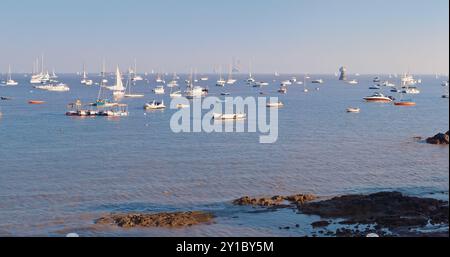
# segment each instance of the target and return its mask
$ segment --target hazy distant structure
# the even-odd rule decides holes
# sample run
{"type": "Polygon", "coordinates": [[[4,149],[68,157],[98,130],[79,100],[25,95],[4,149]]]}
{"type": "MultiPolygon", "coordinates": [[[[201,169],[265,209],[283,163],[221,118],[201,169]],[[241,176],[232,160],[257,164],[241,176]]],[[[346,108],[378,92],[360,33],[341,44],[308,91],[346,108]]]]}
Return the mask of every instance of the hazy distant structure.
{"type": "Polygon", "coordinates": [[[342,66],[344,67],[342,67],[339,69],[340,73],[340,75],[339,80],[342,81],[346,81],[347,79],[346,73],[347,71],[346,67],[342,66]]]}

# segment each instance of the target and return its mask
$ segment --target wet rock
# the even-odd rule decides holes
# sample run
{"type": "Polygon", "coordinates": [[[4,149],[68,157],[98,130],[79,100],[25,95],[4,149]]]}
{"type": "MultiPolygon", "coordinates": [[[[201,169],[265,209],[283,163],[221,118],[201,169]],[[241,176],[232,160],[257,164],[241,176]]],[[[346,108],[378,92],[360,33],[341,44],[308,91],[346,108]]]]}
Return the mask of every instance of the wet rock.
{"type": "MultiPolygon", "coordinates": [[[[342,224],[376,224],[378,229],[384,228],[393,229],[405,227],[424,227],[429,221],[433,224],[448,224],[449,212],[449,207],[447,202],[434,199],[413,197],[405,196],[398,192],[383,192],[369,195],[347,195],[323,201],[306,203],[298,207],[303,214],[317,215],[323,218],[341,218],[346,219],[342,224]]],[[[336,233],[343,236],[349,231],[341,230],[336,233]]]]}
{"type": "Polygon", "coordinates": [[[433,137],[428,138],[426,141],[428,144],[443,145],[449,145],[449,132],[448,130],[445,134],[441,133],[438,134],[433,137]]]}
{"type": "Polygon", "coordinates": [[[326,227],[330,225],[331,224],[327,221],[323,220],[324,221],[320,221],[314,222],[310,225],[314,228],[326,227]]]}
{"type": "Polygon", "coordinates": [[[291,204],[295,204],[299,205],[317,199],[317,197],[313,195],[307,194],[297,194],[299,195],[287,196],[278,196],[258,198],[252,198],[248,196],[243,197],[235,200],[233,202],[234,205],[239,205],[243,206],[247,205],[251,206],[274,207],[286,207],[288,206],[284,203],[288,200],[291,204]]]}
{"type": "Polygon", "coordinates": [[[314,195],[310,194],[296,194],[298,195],[289,196],[285,197],[285,199],[298,205],[300,204],[304,204],[304,203],[316,200],[318,198],[314,195]]]}
{"type": "Polygon", "coordinates": [[[271,198],[252,198],[248,196],[246,196],[239,199],[234,200],[232,204],[237,205],[246,206],[244,205],[259,206],[268,207],[273,206],[282,205],[284,201],[284,198],[277,196],[275,196],[271,198]]]}
{"type": "Polygon", "coordinates": [[[112,214],[101,218],[95,221],[96,224],[111,225],[116,225],[123,228],[144,227],[157,227],[172,228],[185,227],[202,224],[207,224],[213,221],[214,217],[211,213],[207,213],[198,211],[192,212],[182,212],[168,213],[146,214],[112,214]]]}

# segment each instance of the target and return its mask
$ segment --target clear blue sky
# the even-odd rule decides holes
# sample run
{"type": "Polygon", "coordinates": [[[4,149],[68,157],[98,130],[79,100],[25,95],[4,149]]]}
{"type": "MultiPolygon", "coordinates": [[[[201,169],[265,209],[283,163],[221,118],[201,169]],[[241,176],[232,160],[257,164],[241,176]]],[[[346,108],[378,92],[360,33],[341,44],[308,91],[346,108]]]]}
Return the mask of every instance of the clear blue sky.
{"type": "Polygon", "coordinates": [[[109,70],[118,63],[124,68],[138,59],[138,71],[158,70],[168,72],[185,72],[195,66],[201,72],[211,72],[214,66],[222,65],[225,69],[234,57],[242,62],[242,70],[246,72],[248,64],[252,60],[254,72],[285,72],[334,73],[340,65],[346,65],[351,72],[368,73],[399,73],[409,71],[416,73],[449,73],[449,0],[252,0],[83,0],[1,0],[0,70],[5,71],[9,62],[13,65],[15,71],[31,71],[33,59],[45,52],[47,68],[55,67],[58,72],[70,72],[79,71],[84,60],[90,72],[99,71],[103,57],[107,61],[109,70]]]}

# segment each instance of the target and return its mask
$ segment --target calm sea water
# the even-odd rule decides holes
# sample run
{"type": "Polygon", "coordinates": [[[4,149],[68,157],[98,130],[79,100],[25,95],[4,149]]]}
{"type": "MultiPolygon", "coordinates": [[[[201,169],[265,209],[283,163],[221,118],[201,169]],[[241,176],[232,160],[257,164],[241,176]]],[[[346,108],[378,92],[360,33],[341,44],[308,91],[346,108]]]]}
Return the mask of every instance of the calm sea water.
{"type": "MultiPolygon", "coordinates": [[[[430,136],[449,129],[449,99],[442,99],[443,89],[435,76],[422,76],[421,94],[414,97],[417,107],[404,108],[386,104],[365,103],[362,98],[372,93],[369,88],[373,76],[361,76],[359,86],[352,86],[341,83],[333,76],[312,76],[326,80],[317,92],[314,85],[309,85],[310,93],[304,94],[302,86],[292,85],[287,95],[277,95],[279,80],[289,79],[292,75],[282,76],[272,83],[274,76],[260,75],[256,79],[272,82],[271,86],[261,89],[250,88],[242,82],[224,89],[214,87],[216,76],[210,76],[210,81],[198,83],[209,88],[213,96],[225,90],[236,96],[259,96],[260,91],[279,96],[286,106],[279,113],[279,138],[277,143],[269,145],[259,144],[259,133],[191,133],[173,134],[168,123],[175,110],[145,113],[142,107],[145,102],[159,98],[151,93],[156,83],[139,82],[133,91],[147,94],[144,99],[125,100],[130,106],[130,117],[117,119],[99,118],[80,119],[65,116],[66,105],[76,99],[91,103],[97,96],[97,88],[80,86],[77,75],[62,75],[60,80],[72,86],[70,93],[56,93],[34,90],[22,75],[17,75],[18,87],[0,87],[0,96],[11,96],[13,101],[0,101],[0,106],[4,116],[0,118],[0,236],[62,236],[70,232],[76,232],[84,236],[247,236],[308,235],[312,233],[311,222],[319,218],[293,214],[292,210],[256,213],[252,209],[232,206],[230,200],[246,195],[257,196],[302,193],[312,193],[325,196],[338,194],[396,190],[415,195],[442,194],[448,201],[449,179],[449,148],[429,145],[415,141],[414,136],[430,136]],[[92,221],[107,213],[114,212],[191,210],[213,210],[217,216],[217,224],[186,229],[168,230],[163,229],[125,230],[95,226],[92,221]],[[347,114],[344,109],[351,106],[362,108],[360,114],[347,114]],[[26,104],[29,99],[47,101],[45,105],[35,106],[26,104]],[[300,223],[300,228],[284,231],[277,228],[300,223]]],[[[246,76],[240,76],[238,81],[243,81],[246,76]]],[[[171,102],[166,94],[165,103],[171,102]]]]}

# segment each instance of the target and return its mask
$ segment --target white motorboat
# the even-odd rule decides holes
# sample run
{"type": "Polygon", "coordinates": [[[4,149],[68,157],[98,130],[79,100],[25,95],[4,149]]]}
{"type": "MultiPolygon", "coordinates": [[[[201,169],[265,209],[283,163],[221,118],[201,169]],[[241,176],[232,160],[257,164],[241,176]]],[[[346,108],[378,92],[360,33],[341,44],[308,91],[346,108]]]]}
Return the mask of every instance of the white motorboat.
{"type": "Polygon", "coordinates": [[[368,102],[377,102],[388,103],[393,101],[393,99],[382,94],[377,92],[378,93],[375,93],[371,96],[369,96],[362,99],[366,100],[368,102]]]}
{"type": "Polygon", "coordinates": [[[216,120],[239,120],[246,119],[247,115],[243,113],[231,114],[222,114],[214,113],[213,115],[213,119],[216,120]]]}
{"type": "Polygon", "coordinates": [[[178,98],[182,97],[182,92],[180,91],[174,91],[176,92],[171,92],[170,95],[171,98],[178,98]]]}
{"type": "Polygon", "coordinates": [[[346,111],[349,113],[360,113],[361,109],[360,111],[360,108],[348,107],[346,111]]]}
{"type": "Polygon", "coordinates": [[[286,80],[281,82],[281,86],[287,86],[292,85],[292,82],[290,80],[286,80]]]}
{"type": "Polygon", "coordinates": [[[408,88],[404,88],[404,91],[403,89],[402,93],[407,94],[419,94],[422,92],[416,87],[406,87],[408,88]]]}
{"type": "Polygon", "coordinates": [[[157,86],[153,91],[154,93],[158,95],[162,95],[165,94],[165,90],[164,86],[157,86]]]}
{"type": "Polygon", "coordinates": [[[164,105],[164,101],[158,102],[154,100],[153,102],[145,104],[144,108],[147,110],[153,110],[164,109],[167,107],[164,105]]]}
{"type": "Polygon", "coordinates": [[[284,104],[280,101],[278,102],[271,102],[267,103],[266,107],[271,108],[277,108],[284,107],[284,104]]]}
{"type": "Polygon", "coordinates": [[[347,83],[351,85],[357,85],[359,82],[356,80],[354,79],[347,82],[347,83]]]}
{"type": "Polygon", "coordinates": [[[44,90],[52,92],[66,92],[70,91],[70,88],[65,84],[61,83],[56,85],[51,84],[49,85],[35,86],[34,88],[42,90],[44,90]]]}

